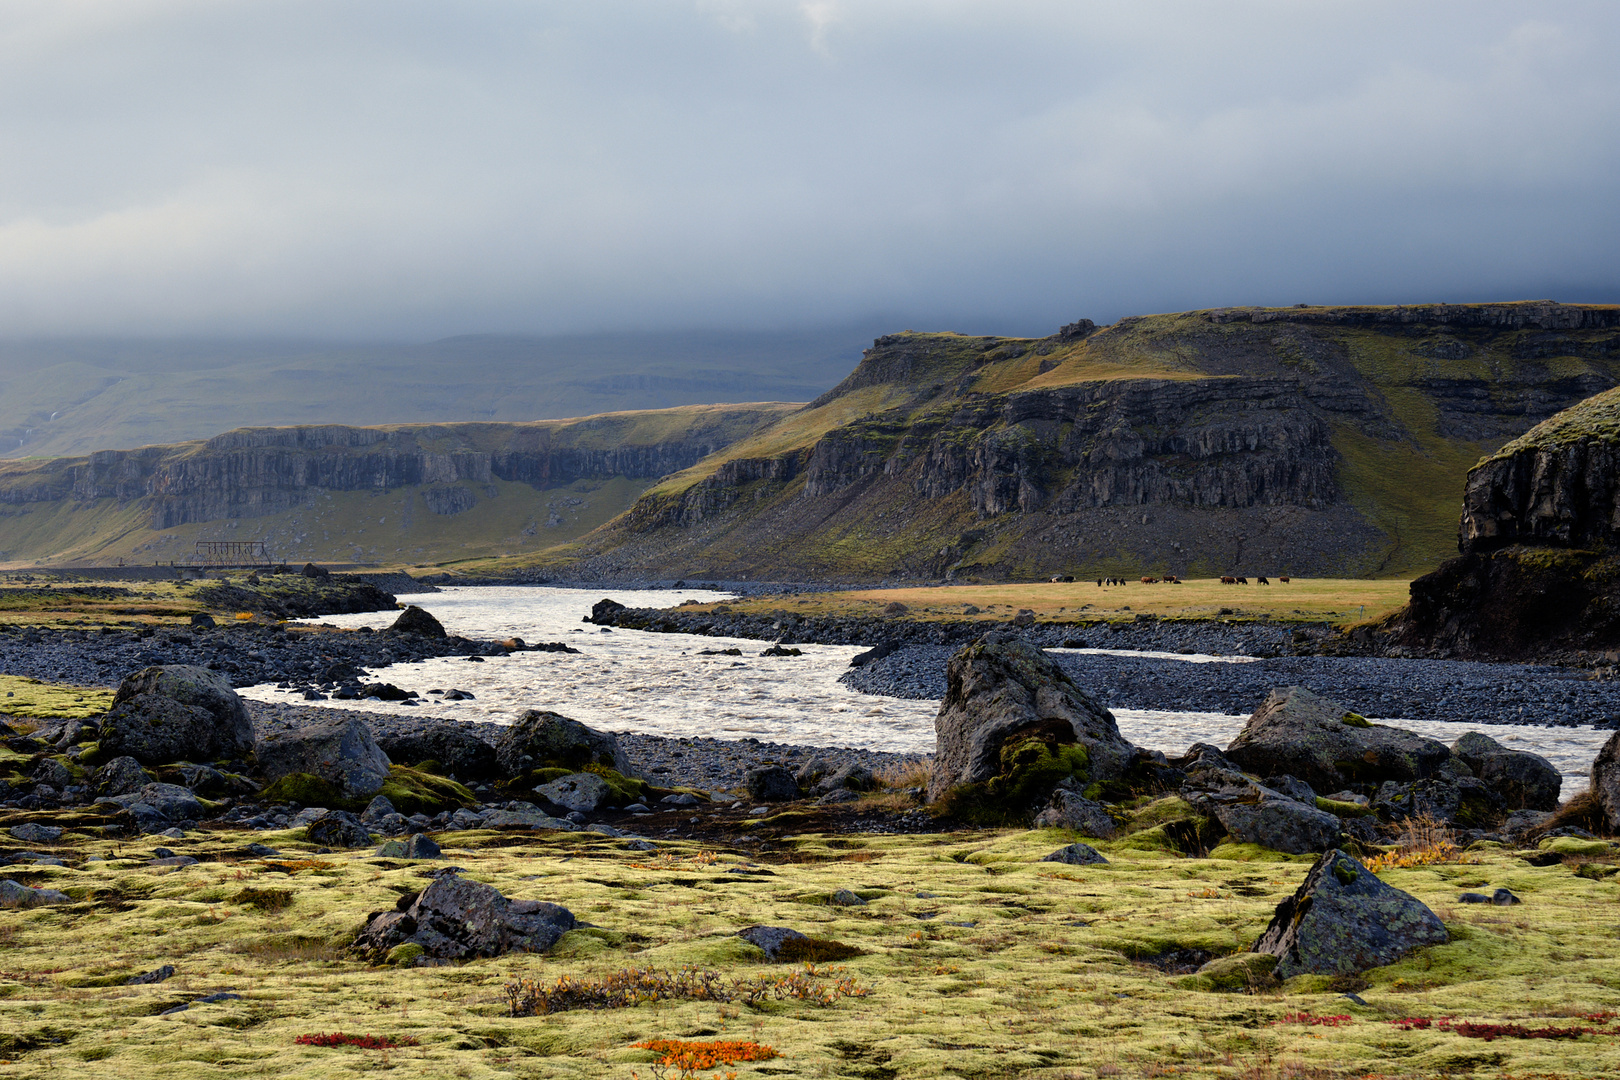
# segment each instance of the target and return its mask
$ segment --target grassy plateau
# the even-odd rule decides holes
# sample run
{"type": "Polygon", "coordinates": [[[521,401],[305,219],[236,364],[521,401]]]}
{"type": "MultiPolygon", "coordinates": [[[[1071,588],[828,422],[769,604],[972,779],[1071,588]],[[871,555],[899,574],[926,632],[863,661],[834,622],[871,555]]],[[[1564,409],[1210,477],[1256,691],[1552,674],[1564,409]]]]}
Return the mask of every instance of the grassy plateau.
{"type": "MultiPolygon", "coordinates": [[[[1293,579],[1286,584],[1275,578],[1270,586],[1221,584],[1218,579],[1189,579],[1180,584],[1130,582],[1099,587],[1094,581],[1063,583],[1040,582],[836,591],[793,597],[762,595],[722,603],[734,612],[760,614],[786,607],[804,617],[879,616],[894,602],[908,609],[891,617],[928,621],[1003,621],[1022,610],[1032,610],[1037,621],[1066,623],[1087,620],[1129,621],[1142,614],[1165,619],[1268,619],[1276,621],[1346,624],[1381,618],[1408,602],[1409,579],[1293,579]]],[[[687,607],[681,610],[710,610],[721,602],[687,607]]]]}
{"type": "MultiPolygon", "coordinates": [[[[201,831],[163,844],[201,861],[179,868],[146,866],[151,840],[115,842],[73,827],[52,849],[67,866],[9,866],[8,877],[69,893],[70,904],[0,912],[0,1070],[15,1077],[574,1077],[1018,1077],[1056,1079],[1186,1076],[1244,1080],[1477,1075],[1502,1078],[1605,1077],[1620,1071],[1620,941],[1614,935],[1620,895],[1610,844],[1589,841],[1563,862],[1536,868],[1495,845],[1463,853],[1461,861],[1381,872],[1439,912],[1453,940],[1361,977],[1308,977],[1220,992],[1184,973],[1189,963],[1247,948],[1312,861],[1228,845],[1197,859],[1156,847],[1151,829],[1095,845],[1112,861],[1082,868],[1038,860],[1076,837],[1059,831],[987,831],[903,836],[793,832],[790,814],[751,825],[774,839],[717,846],[675,841],[641,853],[598,835],[473,831],[440,835],[449,862],[512,897],[560,902],[592,926],[570,932],[552,952],[423,967],[367,966],[344,951],[368,915],[423,887],[439,862],[409,862],[353,852],[313,855],[300,832],[252,834],[201,831]],[[662,1000],[621,1008],[513,1016],[503,989],[511,979],[587,982],[627,969],[666,971],[685,966],[782,987],[821,987],[824,1001],[770,993],[753,1001],[662,1000]],[[660,1039],[748,1041],[772,1047],[780,1056],[684,1073],[634,1044],[660,1039]],[[735,932],[763,922],[848,945],[837,962],[771,965],[735,932]],[[1524,899],[1514,908],[1459,906],[1458,892],[1504,886],[1524,899]],[[391,1048],[300,1044],[299,1037],[340,1032],[396,1044],[391,1048]],[[1512,1024],[1543,1036],[1478,1038],[1455,1023],[1512,1024]],[[125,981],[167,963],[174,977],[147,986],[125,981]],[[280,849],[279,859],[244,854],[249,838],[280,849]],[[856,891],[863,906],[830,904],[838,889],[856,891]],[[163,1013],[221,992],[239,996],[163,1013]],[[1412,1018],[1436,1021],[1426,1030],[1394,1023],[1412,1018]]],[[[1141,807],[1139,830],[1163,808],[1141,807]]]]}

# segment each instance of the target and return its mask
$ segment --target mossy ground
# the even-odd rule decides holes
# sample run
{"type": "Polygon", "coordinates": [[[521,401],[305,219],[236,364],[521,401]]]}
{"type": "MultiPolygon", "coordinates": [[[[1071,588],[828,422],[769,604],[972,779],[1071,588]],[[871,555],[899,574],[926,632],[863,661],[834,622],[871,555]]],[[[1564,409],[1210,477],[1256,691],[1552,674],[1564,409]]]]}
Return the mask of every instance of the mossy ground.
{"type": "Polygon", "coordinates": [[[0,714],[31,719],[87,718],[103,715],[111,706],[114,694],[109,690],[46,682],[22,676],[0,674],[0,714]]]}
{"type": "Polygon", "coordinates": [[[722,603],[735,612],[761,614],[782,609],[806,617],[880,615],[888,604],[900,602],[909,609],[901,618],[926,621],[967,620],[1002,623],[1024,608],[1033,611],[1038,622],[1075,622],[1085,620],[1130,621],[1142,613],[1168,619],[1217,619],[1348,624],[1386,616],[1408,603],[1409,578],[1367,579],[1295,578],[1286,585],[1274,579],[1272,585],[1223,585],[1216,579],[1189,579],[1179,585],[1131,583],[1099,587],[1094,580],[1069,583],[1042,582],[839,591],[789,597],[765,595],[679,609],[685,611],[707,610],[722,603]],[[975,614],[963,613],[968,605],[981,609],[975,614]]]}
{"type": "Polygon", "coordinates": [[[104,581],[42,580],[31,574],[0,575],[0,625],[31,626],[60,629],[93,629],[101,626],[132,627],[190,622],[191,616],[209,610],[195,595],[195,583],[178,581],[104,581]]]}
{"type": "Polygon", "coordinates": [[[1481,852],[1476,863],[1386,872],[1385,879],[1427,901],[1447,923],[1454,941],[1366,975],[1357,1006],[1325,978],[1305,977],[1253,993],[1203,993],[1148,961],[1175,948],[1226,955],[1249,944],[1306,872],[1308,858],[1264,862],[1179,858],[1100,841],[1111,865],[1075,867],[1037,861],[1075,837],[1053,830],[910,835],[812,835],[788,838],[753,860],[770,874],[724,874],[747,859],[746,846],[708,851],[677,841],[643,854],[596,835],[463,832],[440,835],[448,861],[511,896],[559,901],[595,927],[572,932],[550,956],[511,956],[440,967],[365,967],[342,952],[367,915],[422,887],[436,864],[374,859],[362,852],[311,856],[298,833],[200,833],[166,845],[203,861],[177,870],[142,866],[149,841],[117,843],[69,832],[68,868],[8,867],[9,876],[70,892],[71,905],[0,913],[0,1020],[7,1076],[240,1077],[648,1077],[650,1056],[630,1044],[652,1038],[749,1039],[775,1046],[782,1058],[734,1068],[739,1077],[1279,1078],[1451,1075],[1597,1077],[1620,1073],[1620,1035],[1485,1042],[1439,1031],[1399,1031],[1388,1021],[1412,1015],[1569,1026],[1572,1016],[1620,1009],[1620,944],[1614,934],[1620,882],[1579,878],[1564,864],[1533,869],[1504,851],[1481,852]],[[864,950],[840,965],[871,992],[824,1008],[791,1001],[755,1008],[688,1002],[512,1019],[500,991],[508,977],[589,977],[631,966],[703,965],[732,977],[777,972],[733,933],[752,923],[789,926],[864,950]],[[420,1045],[386,1052],[297,1046],[297,1035],[335,1031],[420,1039],[420,1045]],[[1458,906],[1459,891],[1507,885],[1525,901],[1512,909],[1458,906]],[[129,987],[122,980],[171,962],[178,972],[165,983],[129,987]],[[243,996],[160,1018],[162,1010],[220,991],[243,996]],[[1284,1022],[1297,1013],[1352,1015],[1338,1028],[1284,1022]],[[281,860],[235,855],[250,838],[278,847],[281,860]],[[844,887],[869,898],[864,907],[831,907],[825,898],[844,887]],[[266,890],[289,890],[285,903],[262,903],[266,890]],[[84,865],[88,854],[123,857],[84,865]]]}

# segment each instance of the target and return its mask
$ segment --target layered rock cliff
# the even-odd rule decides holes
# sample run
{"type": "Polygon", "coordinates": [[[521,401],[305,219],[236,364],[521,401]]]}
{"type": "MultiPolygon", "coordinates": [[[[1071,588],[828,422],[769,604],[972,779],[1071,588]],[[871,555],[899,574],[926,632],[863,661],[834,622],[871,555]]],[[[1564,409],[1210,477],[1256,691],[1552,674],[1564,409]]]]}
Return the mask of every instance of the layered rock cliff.
{"type": "Polygon", "coordinates": [[[806,408],[650,490],[623,519],[588,541],[584,566],[607,574],[645,565],[675,574],[883,577],[1012,576],[1065,572],[1088,576],[1155,572],[1353,574],[1432,566],[1450,549],[1455,495],[1468,465],[1529,425],[1620,381],[1620,308],[1532,302],[1380,308],[1227,309],[1125,319],[1101,330],[1083,322],[1042,340],[908,333],[879,337],[847,380],[806,408]]]}
{"type": "MultiPolygon", "coordinates": [[[[461,516],[509,491],[551,492],[620,478],[644,486],[659,477],[689,467],[795,406],[763,404],[743,406],[704,406],[525,424],[480,423],[367,427],[335,425],[238,429],[202,442],[93,453],[87,457],[0,464],[0,510],[7,509],[14,531],[21,531],[22,513],[117,507],[140,518],[139,532],[162,532],[186,526],[215,526],[188,531],[212,537],[219,529],[317,506],[337,493],[410,493],[431,516],[461,516]]],[[[408,529],[413,519],[408,500],[393,516],[408,529]]],[[[282,557],[312,557],[318,551],[287,548],[282,557]]],[[[371,528],[388,525],[386,508],[371,528]]]]}

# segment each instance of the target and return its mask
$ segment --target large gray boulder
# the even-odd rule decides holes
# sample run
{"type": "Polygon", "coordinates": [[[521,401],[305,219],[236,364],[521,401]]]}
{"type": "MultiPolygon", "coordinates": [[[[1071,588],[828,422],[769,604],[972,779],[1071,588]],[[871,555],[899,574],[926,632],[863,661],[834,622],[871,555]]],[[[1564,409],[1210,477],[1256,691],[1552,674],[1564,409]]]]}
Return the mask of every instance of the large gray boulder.
{"type": "Polygon", "coordinates": [[[612,796],[612,791],[602,778],[592,773],[572,773],[534,788],[534,792],[555,805],[563,807],[567,810],[585,813],[593,812],[608,803],[612,796]]]}
{"type": "Polygon", "coordinates": [[[1135,748],[1121,736],[1113,715],[1083,691],[1042,651],[1012,633],[990,632],[952,656],[947,666],[947,692],[935,720],[937,747],[928,792],[929,801],[939,801],[957,786],[987,781],[1002,773],[1002,747],[1028,739],[1038,739],[1056,745],[1078,744],[1088,753],[1088,781],[1112,780],[1123,775],[1135,748]]]}
{"type": "Polygon", "coordinates": [[[1594,759],[1590,775],[1590,791],[1606,817],[1608,830],[1612,833],[1620,833],[1620,730],[1607,740],[1594,759]]]}
{"type": "Polygon", "coordinates": [[[178,761],[212,761],[246,756],[254,750],[254,736],[251,718],[242,700],[221,675],[202,667],[180,665],[146,668],[122,680],[112,706],[101,722],[99,740],[101,751],[132,757],[142,764],[163,764],[178,761]]]}
{"type": "Polygon", "coordinates": [[[1285,773],[1304,781],[1317,791],[1336,791],[1363,784],[1378,784],[1387,780],[1412,781],[1435,775],[1452,754],[1444,744],[1402,729],[1372,724],[1339,704],[1300,687],[1273,690],[1224,753],[1243,771],[1263,776],[1285,773]]]}
{"type": "Polygon", "coordinates": [[[440,723],[416,732],[383,735],[377,738],[377,744],[393,763],[412,765],[431,760],[437,762],[445,773],[465,782],[477,782],[497,779],[500,769],[494,745],[467,731],[465,726],[457,723],[440,723]]]}
{"type": "Polygon", "coordinates": [[[500,734],[495,748],[499,766],[506,777],[515,777],[533,768],[556,767],[578,770],[589,764],[607,766],[626,776],[633,776],[629,760],[612,734],[591,728],[577,721],[550,711],[528,710],[500,734]]]}
{"type": "Polygon", "coordinates": [[[309,842],[320,846],[337,849],[351,849],[369,846],[375,840],[367,828],[352,814],[342,811],[329,811],[309,824],[306,829],[306,837],[309,842]]]}
{"type": "Polygon", "coordinates": [[[1450,935],[1434,912],[1410,894],[1387,885],[1355,859],[1334,848],[1317,861],[1296,893],[1277,907],[1274,918],[1250,951],[1278,956],[1275,976],[1284,979],[1300,974],[1351,974],[1390,964],[1418,948],[1447,943],[1450,935]]]}
{"type": "Polygon", "coordinates": [[[1342,824],[1338,817],[1259,783],[1236,771],[1212,767],[1191,772],[1181,790],[1182,797],[1198,810],[1216,817],[1234,841],[1252,844],[1289,854],[1311,854],[1326,851],[1339,842],[1342,824]]]}
{"type": "Polygon", "coordinates": [[[768,765],[749,770],[745,775],[744,785],[753,801],[766,803],[793,801],[799,797],[799,790],[795,774],[784,766],[768,765]]]}
{"type": "Polygon", "coordinates": [[[387,628],[387,632],[398,633],[410,633],[425,637],[442,638],[448,636],[441,623],[427,611],[415,605],[408,605],[394,622],[387,628]]]}
{"type": "Polygon", "coordinates": [[[552,947],[562,935],[577,925],[569,909],[546,902],[508,899],[492,886],[466,880],[446,871],[429,885],[403,910],[374,915],[353,943],[353,949],[374,961],[383,960],[391,949],[408,942],[420,945],[428,957],[456,960],[496,956],[511,952],[543,952],[552,947]]]}
{"type": "Polygon", "coordinates": [[[1467,732],[1451,745],[1453,756],[1467,765],[1479,779],[1497,795],[1509,810],[1554,810],[1558,804],[1562,780],[1561,774],[1545,757],[1525,751],[1513,750],[1478,732],[1467,732]]]}
{"type": "Polygon", "coordinates": [[[390,760],[377,745],[365,723],[355,718],[335,718],[315,722],[304,727],[271,735],[259,744],[257,756],[260,771],[267,781],[295,773],[314,775],[335,785],[346,799],[370,798],[381,789],[389,774],[390,760]]]}
{"type": "Polygon", "coordinates": [[[1429,818],[1453,826],[1478,829],[1496,825],[1506,816],[1504,801],[1481,780],[1471,776],[1443,775],[1408,783],[1387,781],[1379,787],[1372,800],[1371,806],[1383,820],[1402,821],[1412,818],[1429,818]]]}

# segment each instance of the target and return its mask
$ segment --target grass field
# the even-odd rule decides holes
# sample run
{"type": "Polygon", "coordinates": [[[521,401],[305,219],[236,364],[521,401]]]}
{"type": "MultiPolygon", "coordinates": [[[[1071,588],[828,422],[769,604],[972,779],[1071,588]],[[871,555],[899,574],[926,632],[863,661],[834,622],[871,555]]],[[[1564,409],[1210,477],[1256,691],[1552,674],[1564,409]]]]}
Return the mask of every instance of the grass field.
{"type": "Polygon", "coordinates": [[[239,1077],[675,1078],[632,1044],[649,1039],[750,1040],[775,1048],[777,1059],[702,1070],[701,1076],[1081,1079],[1172,1077],[1256,1080],[1439,1076],[1595,1078],[1620,1074],[1620,944],[1612,930],[1620,889],[1614,877],[1576,877],[1571,864],[1534,868],[1498,849],[1468,854],[1464,863],[1385,871],[1385,879],[1426,901],[1446,922],[1453,940],[1355,980],[1307,976],[1247,994],[1199,991],[1151,962],[1175,948],[1225,954],[1248,946],[1311,861],[1218,847],[1209,859],[1180,858],[1129,839],[1099,843],[1112,863],[1081,868],[1037,861],[1074,837],[1054,831],[788,837],[770,856],[675,842],[641,854],[599,835],[470,832],[440,836],[452,864],[514,897],[558,901],[595,926],[569,933],[551,956],[520,955],[424,968],[367,967],[342,952],[369,914],[422,887],[434,866],[344,852],[312,856],[300,833],[253,834],[284,853],[282,860],[243,856],[244,835],[198,833],[163,844],[203,861],[178,869],[145,867],[150,840],[116,843],[71,831],[59,849],[69,867],[8,867],[7,875],[70,893],[72,904],[0,913],[0,1067],[11,1077],[239,1077]],[[588,979],[629,967],[713,969],[725,980],[803,971],[769,964],[733,934],[755,923],[788,926],[857,948],[863,955],[821,967],[812,984],[852,978],[860,991],[824,1007],[793,999],[756,1004],[662,1001],[625,1009],[511,1018],[501,989],[510,977],[588,979]],[[1470,1038],[1440,1030],[1400,1030],[1392,1020],[1455,1017],[1536,1028],[1586,1026],[1600,1033],[1569,1039],[1470,1038]],[[299,1035],[340,1032],[418,1042],[388,1051],[298,1045],[299,1035]],[[1456,905],[1460,889],[1511,887],[1525,902],[1511,910],[1456,905]],[[168,963],[177,973],[164,983],[127,987],[125,980],[168,963]],[[162,1017],[162,1011],[223,991],[241,996],[162,1017]],[[838,888],[858,890],[865,907],[828,906],[838,888]],[[744,863],[769,873],[724,874],[744,863]]]}
{"type": "Polygon", "coordinates": [[[101,716],[111,707],[114,695],[110,690],[47,682],[22,676],[0,674],[0,714],[39,720],[70,718],[84,719],[101,716]]]}
{"type": "Polygon", "coordinates": [[[1274,578],[1271,585],[1222,585],[1218,579],[1188,580],[1179,585],[1130,583],[1119,586],[1098,586],[1095,581],[922,587],[828,592],[795,597],[763,596],[725,602],[733,611],[762,613],[785,607],[803,616],[879,615],[890,603],[902,603],[910,610],[901,617],[913,619],[1004,621],[1024,608],[1034,611],[1037,621],[1130,620],[1142,614],[1167,619],[1268,619],[1281,622],[1327,622],[1343,625],[1379,618],[1403,606],[1409,598],[1409,579],[1295,579],[1285,584],[1274,578]],[[981,609],[976,613],[964,613],[969,606],[981,609]]]}
{"type": "Polygon", "coordinates": [[[0,575],[0,625],[48,627],[62,629],[89,629],[105,625],[131,627],[188,622],[191,616],[208,609],[192,595],[197,585],[191,582],[138,580],[81,582],[44,580],[32,575],[0,575]]]}

